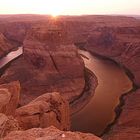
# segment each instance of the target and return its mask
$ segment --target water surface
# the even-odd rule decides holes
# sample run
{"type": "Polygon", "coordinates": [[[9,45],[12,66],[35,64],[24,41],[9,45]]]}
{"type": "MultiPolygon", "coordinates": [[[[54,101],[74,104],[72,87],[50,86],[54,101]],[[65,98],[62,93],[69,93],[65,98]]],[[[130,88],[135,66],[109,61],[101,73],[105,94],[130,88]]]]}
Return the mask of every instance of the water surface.
{"type": "Polygon", "coordinates": [[[19,47],[16,51],[13,51],[11,52],[1,59],[0,60],[0,68],[4,67],[5,65],[11,61],[19,56],[23,53],[23,47],[19,47]]]}
{"type": "Polygon", "coordinates": [[[93,133],[97,135],[100,135],[106,127],[107,125],[113,121],[115,117],[115,113],[114,111],[116,107],[119,103],[119,97],[125,93],[126,93],[132,89],[132,83],[128,77],[125,73],[123,69],[113,62],[108,60],[99,59],[99,58],[93,56],[88,52],[80,50],[79,53],[84,55],[83,59],[87,68],[89,69],[97,76],[98,80],[98,85],[96,89],[95,94],[84,108],[77,113],[72,116],[72,130],[80,131],[85,132],[89,132],[93,133]]]}

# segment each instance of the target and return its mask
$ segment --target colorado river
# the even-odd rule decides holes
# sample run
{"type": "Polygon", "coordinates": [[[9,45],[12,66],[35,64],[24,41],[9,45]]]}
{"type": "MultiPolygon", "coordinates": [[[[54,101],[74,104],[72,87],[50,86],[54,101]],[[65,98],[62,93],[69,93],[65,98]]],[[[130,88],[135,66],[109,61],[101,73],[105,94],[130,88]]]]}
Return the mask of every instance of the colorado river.
{"type": "Polygon", "coordinates": [[[8,54],[0,60],[0,68],[4,67],[7,63],[11,62],[11,61],[19,56],[23,53],[23,47],[17,47],[19,48],[15,51],[13,51],[8,54]]]}
{"type": "Polygon", "coordinates": [[[122,68],[121,68],[116,64],[111,61],[107,60],[100,59],[91,55],[89,52],[84,51],[80,50],[79,53],[85,56],[83,59],[85,63],[85,66],[95,74],[98,80],[98,85],[95,92],[94,96],[90,99],[89,103],[81,110],[72,116],[72,127],[71,125],[72,130],[74,130],[84,132],[90,132],[99,135],[102,133],[109,123],[110,124],[114,119],[116,114],[115,113],[115,109],[119,103],[119,98],[125,93],[129,92],[132,88],[132,83],[122,68]]]}

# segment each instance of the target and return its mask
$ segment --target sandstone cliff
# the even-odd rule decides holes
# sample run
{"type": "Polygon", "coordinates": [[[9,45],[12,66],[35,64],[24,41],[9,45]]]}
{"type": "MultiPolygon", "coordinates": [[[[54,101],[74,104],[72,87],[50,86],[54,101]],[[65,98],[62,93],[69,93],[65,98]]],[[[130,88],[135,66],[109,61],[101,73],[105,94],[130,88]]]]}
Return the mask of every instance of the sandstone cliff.
{"type": "Polygon", "coordinates": [[[29,103],[30,101],[43,94],[43,93],[57,91],[61,93],[68,101],[72,101],[79,96],[82,92],[84,88],[85,83],[84,76],[84,64],[82,60],[79,55],[75,46],[70,44],[66,41],[61,39],[61,37],[64,33],[60,29],[59,33],[57,30],[53,31],[48,29],[45,27],[40,27],[40,29],[33,29],[28,33],[24,42],[24,52],[22,56],[13,62],[12,62],[10,66],[2,76],[0,79],[0,83],[6,83],[15,80],[19,80],[21,84],[21,95],[20,104],[23,105],[29,103]],[[49,43],[53,40],[54,43],[49,43]]]}

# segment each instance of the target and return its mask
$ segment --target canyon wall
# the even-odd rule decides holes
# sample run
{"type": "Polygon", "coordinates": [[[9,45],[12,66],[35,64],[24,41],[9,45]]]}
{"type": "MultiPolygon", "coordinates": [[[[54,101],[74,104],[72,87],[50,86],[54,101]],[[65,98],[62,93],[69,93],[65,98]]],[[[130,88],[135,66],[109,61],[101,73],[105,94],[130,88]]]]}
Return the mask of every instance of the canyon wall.
{"type": "Polygon", "coordinates": [[[111,59],[119,64],[120,66],[125,68],[127,73],[133,81],[135,85],[137,88],[137,90],[129,95],[128,95],[123,98],[124,102],[124,106],[122,107],[122,111],[119,117],[113,127],[110,131],[109,134],[105,135],[103,138],[107,140],[121,140],[125,139],[129,140],[136,139],[140,139],[140,122],[139,117],[140,113],[139,108],[140,104],[138,100],[139,98],[140,92],[139,87],[140,89],[140,26],[136,26],[138,27],[110,27],[100,28],[100,31],[93,32],[88,39],[85,48],[87,50],[94,54],[102,57],[111,59]]]}
{"type": "Polygon", "coordinates": [[[0,58],[2,58],[3,57],[15,48],[5,36],[0,32],[0,58]]]}

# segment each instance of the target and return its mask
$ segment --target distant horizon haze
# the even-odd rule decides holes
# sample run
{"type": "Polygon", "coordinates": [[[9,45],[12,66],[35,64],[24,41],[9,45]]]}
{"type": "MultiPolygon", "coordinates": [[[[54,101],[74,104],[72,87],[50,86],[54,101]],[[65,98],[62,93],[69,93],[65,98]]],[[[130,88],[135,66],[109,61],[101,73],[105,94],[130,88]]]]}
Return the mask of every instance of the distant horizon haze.
{"type": "Polygon", "coordinates": [[[64,0],[38,0],[26,0],[22,1],[16,0],[2,0],[4,1],[0,1],[0,14],[42,14],[55,15],[53,16],[60,15],[140,15],[140,0],[72,0],[68,1],[64,0]]]}

